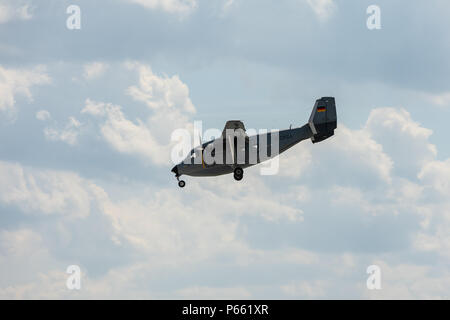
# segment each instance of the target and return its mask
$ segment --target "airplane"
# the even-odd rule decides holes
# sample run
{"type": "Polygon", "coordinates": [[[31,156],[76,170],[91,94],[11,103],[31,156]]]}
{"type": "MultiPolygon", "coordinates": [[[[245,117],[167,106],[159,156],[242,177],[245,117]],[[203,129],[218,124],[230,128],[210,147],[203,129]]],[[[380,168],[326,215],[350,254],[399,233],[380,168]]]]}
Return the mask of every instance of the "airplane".
{"type": "Polygon", "coordinates": [[[323,97],[316,100],[311,114],[308,123],[300,127],[280,130],[274,139],[278,140],[278,152],[271,152],[273,134],[264,133],[249,137],[245,132],[245,127],[241,120],[231,120],[227,122],[220,137],[206,142],[191,150],[183,161],[173,167],[171,171],[175,174],[179,187],[183,188],[186,183],[179,179],[181,175],[196,176],[196,177],[215,176],[233,173],[235,180],[240,181],[243,177],[243,169],[270,159],[287,150],[303,140],[310,139],[314,143],[322,141],[334,135],[334,131],[337,127],[337,119],[335,101],[335,97],[323,97]],[[266,148],[265,156],[260,155],[261,148],[266,148]],[[207,154],[209,161],[205,161],[207,154]]]}

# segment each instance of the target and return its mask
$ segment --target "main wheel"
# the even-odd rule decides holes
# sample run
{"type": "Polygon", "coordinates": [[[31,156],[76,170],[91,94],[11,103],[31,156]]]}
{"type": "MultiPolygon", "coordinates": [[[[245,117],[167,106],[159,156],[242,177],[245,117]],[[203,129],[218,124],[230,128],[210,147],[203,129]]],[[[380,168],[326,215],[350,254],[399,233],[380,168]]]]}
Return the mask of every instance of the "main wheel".
{"type": "Polygon", "coordinates": [[[234,174],[234,179],[238,181],[242,180],[243,179],[243,175],[238,175],[234,174]]]}
{"type": "Polygon", "coordinates": [[[182,188],[185,187],[185,183],[186,185],[185,181],[181,180],[178,182],[178,186],[182,188]]]}

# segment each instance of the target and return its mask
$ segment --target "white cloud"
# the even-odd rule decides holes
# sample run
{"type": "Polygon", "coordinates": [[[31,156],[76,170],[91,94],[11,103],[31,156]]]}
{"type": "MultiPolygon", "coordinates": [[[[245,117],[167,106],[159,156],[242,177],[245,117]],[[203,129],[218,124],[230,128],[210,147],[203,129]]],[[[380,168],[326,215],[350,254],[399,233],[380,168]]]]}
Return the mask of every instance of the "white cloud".
{"type": "Polygon", "coordinates": [[[434,104],[438,106],[444,107],[450,105],[450,92],[444,92],[440,94],[424,94],[425,98],[434,104]]]}
{"type": "Polygon", "coordinates": [[[322,298],[326,296],[326,291],[327,287],[324,281],[317,280],[315,281],[303,281],[299,283],[295,282],[281,286],[281,290],[289,296],[292,297],[305,297],[308,299],[318,299],[322,298]]]}
{"type": "Polygon", "coordinates": [[[304,141],[298,147],[289,149],[281,155],[279,157],[279,175],[284,177],[288,177],[296,179],[302,176],[310,167],[313,161],[313,157],[311,151],[311,147],[308,141],[304,141]]]}
{"type": "Polygon", "coordinates": [[[1,231],[0,236],[1,252],[11,258],[19,258],[26,259],[33,255],[48,255],[48,252],[42,246],[42,240],[41,236],[32,230],[28,229],[20,229],[15,231],[1,231]]]}
{"type": "Polygon", "coordinates": [[[450,195],[450,158],[445,161],[431,161],[425,164],[422,169],[418,174],[419,179],[421,179],[426,185],[430,185],[437,191],[443,195],[450,195]]]}
{"type": "Polygon", "coordinates": [[[236,3],[236,1],[234,0],[224,0],[223,3],[222,7],[222,11],[221,14],[223,15],[229,12],[231,9],[236,3]]]}
{"type": "Polygon", "coordinates": [[[163,165],[169,163],[170,159],[170,153],[171,145],[167,144],[159,143],[148,126],[138,119],[136,123],[129,120],[124,115],[120,106],[110,104],[101,102],[95,102],[88,99],[82,113],[89,114],[104,119],[100,126],[101,133],[105,140],[116,150],[122,153],[135,154],[156,164],[163,165]]]}
{"type": "Polygon", "coordinates": [[[270,188],[266,185],[265,180],[260,176],[257,168],[246,169],[245,178],[245,183],[235,184],[230,175],[226,175],[218,177],[214,181],[210,180],[205,180],[191,187],[198,193],[198,197],[208,197],[208,203],[214,203],[216,208],[226,208],[226,212],[233,212],[240,216],[254,216],[259,217],[269,222],[278,222],[282,221],[299,222],[303,221],[303,209],[284,203],[284,195],[273,194],[270,188]],[[229,201],[229,199],[235,199],[235,201],[229,201]]]}
{"type": "Polygon", "coordinates": [[[42,236],[30,228],[21,228],[14,230],[0,230],[0,274],[9,276],[0,278],[0,298],[4,299],[8,298],[21,298],[21,290],[16,290],[14,287],[21,283],[34,281],[38,273],[42,271],[47,267],[49,262],[54,262],[49,251],[45,245],[42,236]]]}
{"type": "Polygon", "coordinates": [[[413,177],[417,174],[421,167],[426,163],[434,159],[437,154],[437,150],[435,146],[429,142],[429,138],[432,134],[432,130],[422,127],[418,122],[412,120],[410,113],[402,108],[378,108],[371,111],[365,127],[375,141],[383,144],[384,151],[393,159],[395,168],[399,173],[413,177]]]}
{"type": "Polygon", "coordinates": [[[91,63],[85,64],[83,67],[83,77],[88,80],[94,79],[99,77],[103,75],[107,70],[109,67],[109,65],[105,63],[101,62],[93,62],[91,63]]]}
{"type": "Polygon", "coordinates": [[[144,102],[147,106],[153,110],[160,110],[169,111],[175,109],[175,108],[189,113],[195,113],[196,110],[189,97],[189,90],[186,84],[181,81],[178,75],[176,75],[169,77],[165,75],[159,76],[153,73],[150,67],[136,63],[127,63],[127,67],[131,70],[136,70],[139,75],[139,86],[132,86],[127,89],[127,93],[134,99],[138,101],[144,102]]]}
{"type": "Polygon", "coordinates": [[[252,295],[247,288],[243,287],[205,287],[195,286],[181,289],[176,291],[176,293],[180,298],[185,299],[189,299],[196,296],[196,299],[250,299],[252,295]]]}
{"type": "Polygon", "coordinates": [[[444,270],[442,274],[438,278],[434,273],[434,268],[427,265],[418,265],[402,263],[391,263],[381,260],[377,260],[372,263],[378,265],[381,270],[382,290],[365,290],[366,297],[373,299],[448,299],[449,295],[450,277],[448,270],[444,270]]]}
{"type": "Polygon", "coordinates": [[[328,19],[333,13],[336,9],[336,5],[333,0],[307,0],[308,5],[310,6],[319,19],[324,20],[328,19]]]}
{"type": "Polygon", "coordinates": [[[177,76],[169,77],[155,75],[148,66],[135,63],[127,63],[127,69],[136,70],[139,77],[139,85],[129,87],[126,92],[134,99],[147,105],[152,112],[145,121],[138,119],[134,122],[126,118],[120,106],[102,102],[95,102],[89,99],[86,100],[86,105],[82,112],[101,119],[100,128],[101,133],[105,140],[117,151],[130,154],[135,154],[158,165],[167,165],[170,161],[170,155],[171,149],[174,144],[170,139],[173,131],[180,128],[192,129],[189,116],[195,112],[195,108],[190,99],[188,87],[177,76]]]}
{"type": "Polygon", "coordinates": [[[0,24],[9,22],[15,20],[28,20],[32,18],[31,7],[30,2],[20,1],[16,1],[2,0],[0,3],[0,24]]]}
{"type": "MultiPolygon", "coordinates": [[[[314,263],[316,257],[307,251],[295,249],[268,252],[249,248],[237,234],[237,216],[252,215],[264,217],[268,214],[283,216],[289,207],[268,199],[262,203],[243,186],[240,193],[230,186],[224,186],[216,191],[207,191],[197,184],[191,184],[198,201],[188,202],[181,196],[174,195],[170,189],[161,189],[155,192],[154,188],[136,187],[137,192],[123,200],[111,198],[104,189],[72,173],[47,170],[39,170],[5,162],[0,162],[0,173],[3,183],[0,187],[1,201],[10,205],[16,205],[26,212],[58,213],[72,217],[86,217],[94,205],[110,221],[113,231],[111,241],[138,254],[140,260],[118,268],[113,268],[101,277],[93,279],[87,275],[83,275],[83,291],[73,294],[65,289],[64,264],[53,259],[46,246],[55,246],[52,241],[44,241],[42,235],[28,230],[5,234],[8,239],[16,239],[12,242],[4,240],[0,246],[0,260],[9,262],[2,267],[14,269],[28,252],[35,252],[28,257],[33,260],[33,267],[23,263],[19,273],[15,274],[14,280],[0,286],[0,298],[24,298],[125,297],[190,297],[203,295],[216,298],[233,296],[239,294],[247,298],[252,295],[245,286],[221,288],[195,285],[175,288],[171,291],[139,288],[140,283],[151,281],[162,270],[175,270],[182,264],[187,271],[202,262],[210,263],[212,257],[227,255],[236,263],[243,265],[260,262],[281,261],[301,265],[314,263]],[[236,201],[234,208],[226,207],[229,197],[242,194],[243,199],[236,201]],[[221,210],[211,215],[211,210],[204,210],[205,200],[221,210]],[[251,208],[247,203],[253,203],[251,208]]],[[[261,188],[259,194],[271,192],[260,182],[252,181],[253,188],[261,188]]],[[[97,226],[99,233],[106,227],[97,226]]],[[[53,231],[57,226],[46,226],[53,231]]]]}
{"type": "Polygon", "coordinates": [[[68,145],[73,145],[77,143],[78,136],[80,133],[80,129],[82,125],[77,119],[73,117],[69,117],[69,119],[67,123],[63,129],[59,129],[52,127],[46,127],[44,130],[44,134],[47,139],[53,141],[60,141],[70,144],[68,145]]]}
{"type": "Polygon", "coordinates": [[[175,14],[188,14],[197,8],[198,5],[197,0],[126,0],[126,1],[138,4],[146,8],[151,9],[156,9],[175,14]]]}
{"type": "Polygon", "coordinates": [[[0,161],[0,201],[9,205],[16,205],[25,212],[33,214],[58,214],[76,217],[84,217],[90,214],[90,197],[86,189],[90,188],[91,184],[78,176],[77,174],[71,172],[48,170],[38,170],[22,166],[19,164],[0,161]]]}
{"type": "Polygon", "coordinates": [[[41,110],[37,112],[36,113],[36,119],[40,120],[41,121],[45,121],[50,119],[51,117],[50,113],[48,112],[50,111],[45,110],[41,110]]]}
{"type": "Polygon", "coordinates": [[[111,202],[106,196],[100,202],[101,210],[110,217],[118,237],[127,241],[137,249],[146,253],[163,257],[172,257],[164,260],[173,264],[191,261],[198,259],[205,259],[208,255],[234,241],[236,227],[234,223],[224,223],[220,215],[210,215],[207,211],[200,212],[191,207],[184,206],[178,197],[173,197],[164,189],[154,194],[152,198],[147,201],[140,199],[132,199],[118,203],[111,202]]]}
{"type": "Polygon", "coordinates": [[[288,150],[279,157],[280,165],[280,175],[296,179],[306,176],[313,176],[320,171],[328,174],[330,178],[336,175],[345,180],[350,178],[348,173],[352,171],[352,176],[359,174],[366,176],[371,176],[375,179],[390,183],[391,179],[391,172],[393,165],[391,158],[384,152],[382,145],[373,139],[369,131],[365,128],[358,130],[354,130],[347,128],[344,124],[339,124],[334,136],[319,144],[313,144],[308,140],[303,141],[297,146],[288,150]]]}
{"type": "MultiPolygon", "coordinates": [[[[258,217],[269,222],[290,221],[301,220],[301,210],[282,204],[277,199],[267,199],[263,201],[251,192],[245,190],[249,187],[243,186],[237,191],[231,185],[218,188],[212,185],[206,188],[193,180],[190,185],[193,197],[199,199],[195,201],[185,199],[172,193],[170,189],[160,189],[156,191],[152,188],[141,190],[142,196],[137,195],[122,201],[115,201],[101,189],[97,190],[95,194],[100,210],[110,219],[115,231],[115,240],[119,243],[128,243],[141,252],[161,257],[161,261],[165,261],[171,265],[176,265],[209,259],[212,255],[216,255],[233,251],[236,256],[249,258],[249,248],[239,239],[237,226],[238,218],[243,216],[258,217]],[[204,208],[205,202],[210,204],[209,211],[204,208]],[[229,198],[237,198],[231,202],[229,198]],[[215,214],[210,214],[213,209],[215,214]]],[[[310,254],[296,250],[287,252],[291,261],[307,263],[313,259],[310,254]]],[[[254,190],[258,190],[258,195],[266,194],[269,198],[270,191],[265,188],[261,181],[254,181],[255,177],[249,177],[254,190]]],[[[253,256],[258,257],[258,253],[254,252],[253,256]]],[[[230,177],[222,177],[222,181],[230,177]]]]}
{"type": "Polygon", "coordinates": [[[19,69],[8,69],[0,66],[0,111],[14,111],[16,102],[15,97],[18,95],[23,95],[31,101],[32,99],[32,95],[30,89],[32,86],[46,84],[50,83],[50,78],[48,75],[44,66],[38,66],[31,70],[19,69]]]}
{"type": "Polygon", "coordinates": [[[355,130],[350,129],[341,123],[336,131],[334,136],[325,141],[315,145],[311,148],[314,161],[314,167],[308,171],[313,172],[321,172],[328,173],[330,178],[337,175],[340,179],[340,183],[353,181],[354,176],[363,183],[365,179],[371,179],[372,183],[376,181],[380,181],[387,183],[391,183],[391,171],[393,163],[389,156],[383,150],[383,146],[372,138],[369,132],[365,129],[355,130]]]}

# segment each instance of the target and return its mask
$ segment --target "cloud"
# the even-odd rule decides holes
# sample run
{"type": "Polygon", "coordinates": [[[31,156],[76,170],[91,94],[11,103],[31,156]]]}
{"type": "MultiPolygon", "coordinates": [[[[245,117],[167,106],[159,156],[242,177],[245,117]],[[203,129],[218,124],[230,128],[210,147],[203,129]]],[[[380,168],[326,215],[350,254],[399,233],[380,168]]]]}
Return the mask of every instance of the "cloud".
{"type": "Polygon", "coordinates": [[[182,82],[178,76],[169,77],[155,75],[148,66],[135,63],[128,63],[127,67],[132,70],[136,70],[139,77],[139,84],[128,88],[126,92],[135,100],[144,103],[151,111],[145,121],[138,118],[135,122],[127,119],[120,106],[102,102],[97,102],[87,99],[82,113],[93,116],[100,120],[100,130],[103,137],[114,149],[122,153],[135,154],[157,165],[167,165],[170,161],[170,153],[174,144],[170,139],[173,131],[181,128],[192,129],[191,116],[196,110],[189,97],[189,91],[187,85],[182,82]]]}
{"type": "Polygon", "coordinates": [[[308,5],[310,6],[319,19],[324,20],[328,19],[336,9],[336,4],[335,6],[334,0],[307,0],[308,5]]]}
{"type": "Polygon", "coordinates": [[[334,136],[323,142],[310,147],[313,161],[312,166],[306,171],[314,176],[329,180],[329,184],[345,185],[349,184],[363,186],[368,184],[374,186],[380,183],[385,184],[389,184],[392,179],[391,172],[393,165],[391,158],[384,152],[382,144],[374,140],[366,129],[360,129],[354,130],[347,128],[344,124],[339,124],[334,136]]]}
{"type": "Polygon", "coordinates": [[[36,112],[36,119],[40,120],[41,121],[45,121],[50,119],[51,117],[50,113],[48,112],[50,111],[44,110],[38,110],[40,111],[36,112]]]}
{"type": "Polygon", "coordinates": [[[450,193],[450,159],[443,161],[436,160],[426,163],[418,174],[418,176],[424,189],[423,193],[431,200],[425,204],[420,202],[422,214],[424,218],[420,232],[414,236],[414,247],[421,251],[430,252],[435,252],[442,256],[446,259],[450,259],[450,238],[449,234],[450,226],[450,200],[448,196],[450,193]]]}
{"type": "Polygon", "coordinates": [[[34,280],[34,277],[30,274],[45,270],[49,262],[54,262],[49,251],[46,247],[40,234],[30,228],[21,228],[14,230],[0,230],[0,272],[3,274],[8,274],[8,277],[0,277],[0,297],[4,299],[8,297],[13,298],[20,298],[21,294],[18,290],[13,289],[12,287],[22,283],[34,280]]]}
{"type": "Polygon", "coordinates": [[[197,286],[193,287],[185,288],[176,291],[176,293],[180,298],[185,299],[189,299],[192,297],[196,297],[196,299],[248,299],[252,296],[248,289],[244,287],[226,287],[222,288],[214,287],[202,287],[197,286]]]}
{"type": "Polygon", "coordinates": [[[37,85],[41,85],[50,83],[50,78],[46,72],[46,68],[43,66],[38,66],[30,70],[20,69],[13,69],[0,66],[0,111],[7,111],[11,112],[15,111],[15,104],[16,102],[15,97],[18,95],[23,95],[31,101],[32,100],[31,87],[37,85]]]}
{"type": "Polygon", "coordinates": [[[48,255],[48,251],[44,248],[42,248],[42,239],[39,234],[29,229],[21,229],[14,231],[1,231],[0,235],[1,243],[1,252],[13,258],[19,258],[25,259],[33,255],[48,255]]]}
{"type": "Polygon", "coordinates": [[[135,122],[128,120],[122,111],[121,107],[107,103],[99,102],[95,102],[88,99],[82,113],[91,115],[99,118],[103,121],[100,125],[100,131],[105,141],[111,145],[118,152],[137,155],[156,164],[161,165],[167,164],[170,158],[170,153],[171,145],[159,143],[148,126],[139,119],[135,122]]]}
{"type": "Polygon", "coordinates": [[[0,161],[0,198],[1,202],[8,205],[14,205],[20,208],[24,212],[32,214],[43,214],[48,215],[52,214],[63,215],[74,217],[85,217],[89,215],[90,211],[90,197],[86,189],[90,188],[90,183],[78,176],[77,174],[70,172],[50,170],[38,170],[26,167],[16,163],[0,161]]]}
{"type": "Polygon", "coordinates": [[[29,2],[20,1],[16,1],[2,0],[0,3],[0,24],[9,22],[15,20],[28,20],[32,18],[31,7],[29,2]]]}
{"type": "Polygon", "coordinates": [[[326,283],[323,281],[317,280],[319,281],[304,281],[297,283],[292,283],[285,285],[281,286],[282,291],[284,291],[288,296],[295,297],[300,297],[298,296],[306,297],[309,299],[318,299],[326,297],[326,283]]]}
{"type": "Polygon", "coordinates": [[[424,94],[425,98],[434,104],[438,106],[444,107],[450,105],[450,92],[444,92],[440,94],[424,94]]]}
{"type": "MultiPolygon", "coordinates": [[[[279,221],[301,221],[301,210],[282,203],[276,199],[269,199],[270,192],[257,177],[248,176],[254,190],[258,190],[258,195],[265,194],[269,198],[265,200],[261,200],[245,186],[235,187],[226,184],[220,189],[214,182],[209,186],[203,186],[199,183],[193,181],[190,186],[194,199],[199,199],[193,201],[171,193],[170,189],[161,189],[156,190],[152,187],[141,191],[142,195],[136,195],[120,201],[115,201],[101,189],[97,190],[95,194],[100,210],[110,219],[115,231],[114,239],[120,243],[128,243],[143,254],[161,257],[161,261],[174,265],[189,263],[197,263],[202,260],[207,260],[213,255],[227,253],[231,250],[240,255],[244,256],[248,254],[249,249],[238,236],[238,222],[240,217],[252,217],[275,223],[279,221]],[[209,210],[204,210],[204,203],[212,204],[209,210]],[[213,216],[210,211],[214,210],[213,216]],[[236,199],[230,202],[232,198],[236,199]]],[[[305,253],[295,252],[290,252],[291,259],[306,262],[313,259],[305,253]]],[[[221,177],[220,180],[225,180],[230,177],[221,177]]]]}
{"type": "Polygon", "coordinates": [[[98,78],[104,74],[109,67],[109,65],[105,63],[101,62],[93,62],[91,63],[85,64],[83,67],[83,77],[87,80],[98,78]]]}
{"type": "Polygon", "coordinates": [[[222,6],[221,12],[221,16],[223,16],[229,12],[236,4],[236,1],[234,0],[224,0],[222,6]]]}
{"type": "MultiPolygon", "coordinates": [[[[74,117],[70,117],[67,123],[63,129],[59,129],[52,127],[46,127],[44,130],[44,134],[47,139],[53,141],[61,141],[66,143],[70,145],[73,145],[77,143],[78,136],[80,132],[82,124],[74,117]]],[[[44,116],[41,113],[40,116],[44,116]]]]}
{"type": "Polygon", "coordinates": [[[423,127],[417,122],[412,119],[410,113],[402,108],[379,108],[372,110],[366,123],[365,129],[374,140],[382,143],[384,151],[393,159],[395,170],[402,174],[411,177],[415,177],[424,164],[435,159],[437,152],[436,146],[429,142],[429,138],[432,134],[432,130],[423,127]]]}
{"type": "Polygon", "coordinates": [[[144,102],[151,110],[161,110],[168,111],[176,109],[190,113],[195,113],[196,110],[189,97],[189,90],[186,84],[181,81],[178,75],[176,75],[169,77],[165,75],[159,76],[153,73],[149,66],[131,62],[126,65],[131,70],[136,70],[139,75],[139,86],[132,86],[127,89],[127,93],[134,99],[137,101],[144,102]]]}
{"type": "Polygon", "coordinates": [[[450,284],[450,275],[448,270],[444,270],[438,278],[435,274],[436,270],[432,266],[422,265],[418,265],[403,263],[391,263],[382,260],[378,260],[373,262],[381,268],[382,290],[376,290],[366,291],[366,297],[373,299],[448,299],[448,288],[450,284]]]}
{"type": "Polygon", "coordinates": [[[138,4],[146,8],[151,9],[156,9],[164,11],[168,13],[177,14],[188,14],[197,8],[198,5],[197,0],[125,0],[129,2],[138,4]]]}
{"type": "Polygon", "coordinates": [[[433,187],[433,189],[437,191],[443,195],[450,195],[450,158],[445,161],[431,161],[425,164],[422,169],[418,174],[418,176],[425,184],[433,187]]]}
{"type": "Polygon", "coordinates": [[[65,284],[68,275],[65,272],[66,265],[56,260],[53,256],[51,251],[45,243],[45,239],[42,235],[31,228],[24,227],[8,231],[4,230],[0,231],[0,272],[9,276],[0,278],[0,299],[59,299],[63,297],[69,298],[74,297],[73,292],[67,290],[65,284]]]}
{"type": "MultiPolygon", "coordinates": [[[[354,176],[360,182],[364,182],[369,179],[374,183],[375,181],[389,184],[392,180],[392,171],[394,162],[384,149],[385,140],[378,141],[373,138],[372,132],[373,126],[368,125],[361,129],[350,129],[340,122],[334,136],[319,144],[312,144],[309,139],[301,142],[298,146],[290,149],[279,157],[280,165],[280,170],[279,175],[283,177],[289,177],[293,179],[303,178],[308,179],[320,177],[320,181],[326,177],[331,183],[341,184],[344,182],[355,183],[354,176]]],[[[375,109],[371,112],[385,114],[383,110],[375,109]]],[[[368,117],[371,125],[376,122],[372,117],[368,117]]]]}
{"type": "MultiPolygon", "coordinates": [[[[206,189],[198,184],[191,185],[198,200],[193,202],[173,194],[171,188],[155,190],[153,186],[128,186],[133,190],[133,196],[113,197],[101,187],[71,173],[36,169],[2,161],[0,173],[5,185],[0,187],[1,201],[9,205],[16,205],[28,214],[63,214],[56,226],[53,221],[46,221],[46,228],[53,231],[42,236],[33,231],[34,244],[47,254],[43,260],[45,267],[35,269],[25,268],[24,274],[32,274],[31,279],[13,282],[0,290],[0,296],[12,298],[111,297],[162,297],[177,296],[184,298],[191,294],[212,294],[216,297],[224,297],[239,292],[246,296],[251,296],[244,287],[227,287],[219,288],[194,285],[174,288],[171,292],[155,289],[148,290],[135,287],[138,283],[155,281],[155,277],[162,269],[175,270],[182,264],[189,270],[202,262],[211,263],[211,257],[225,255],[243,265],[255,261],[266,261],[268,252],[251,250],[238,236],[237,216],[255,216],[271,221],[290,219],[291,212],[298,211],[271,199],[260,202],[257,196],[242,185],[238,191],[227,185],[211,193],[212,186],[206,189]],[[75,236],[76,224],[68,218],[84,216],[89,226],[95,221],[89,213],[95,208],[107,218],[113,231],[109,236],[112,242],[141,257],[138,261],[128,261],[126,267],[110,268],[107,273],[94,279],[86,275],[83,279],[83,290],[74,296],[64,288],[64,264],[56,262],[48,253],[55,253],[55,246],[62,240],[55,241],[55,231],[70,222],[69,239],[75,236]],[[221,209],[214,214],[204,208],[205,201],[221,209]],[[231,208],[227,207],[230,197],[240,197],[231,208]],[[78,208],[72,208],[74,197],[79,199],[78,208]],[[128,290],[124,290],[124,286],[130,286],[128,290]]],[[[308,264],[314,262],[314,256],[307,252],[295,249],[271,253],[271,259],[298,264],[308,264]]],[[[259,181],[253,181],[252,186],[268,196],[271,192],[259,181]]],[[[16,261],[8,250],[3,249],[4,258],[12,264],[16,261]]],[[[83,257],[87,249],[82,242],[75,242],[83,257]]],[[[95,224],[96,233],[103,233],[107,227],[95,224]]],[[[64,247],[64,256],[73,257],[73,252],[67,252],[67,243],[64,247]]],[[[85,234],[86,243],[90,243],[90,235],[85,234]]],[[[249,174],[250,181],[257,178],[249,174]]]]}
{"type": "Polygon", "coordinates": [[[288,150],[278,157],[279,163],[279,175],[285,177],[289,177],[295,179],[299,178],[306,173],[309,169],[313,162],[312,149],[308,143],[308,141],[304,141],[298,148],[292,148],[288,150]]]}

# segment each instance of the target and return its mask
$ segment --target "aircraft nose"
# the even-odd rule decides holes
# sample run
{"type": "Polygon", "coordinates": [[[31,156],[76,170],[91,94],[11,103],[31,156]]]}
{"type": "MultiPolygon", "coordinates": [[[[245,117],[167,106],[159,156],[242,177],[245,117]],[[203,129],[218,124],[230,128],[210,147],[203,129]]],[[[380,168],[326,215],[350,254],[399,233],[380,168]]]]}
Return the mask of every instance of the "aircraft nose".
{"type": "Polygon", "coordinates": [[[173,167],[171,171],[172,172],[176,175],[178,175],[178,166],[177,165],[173,167]]]}

